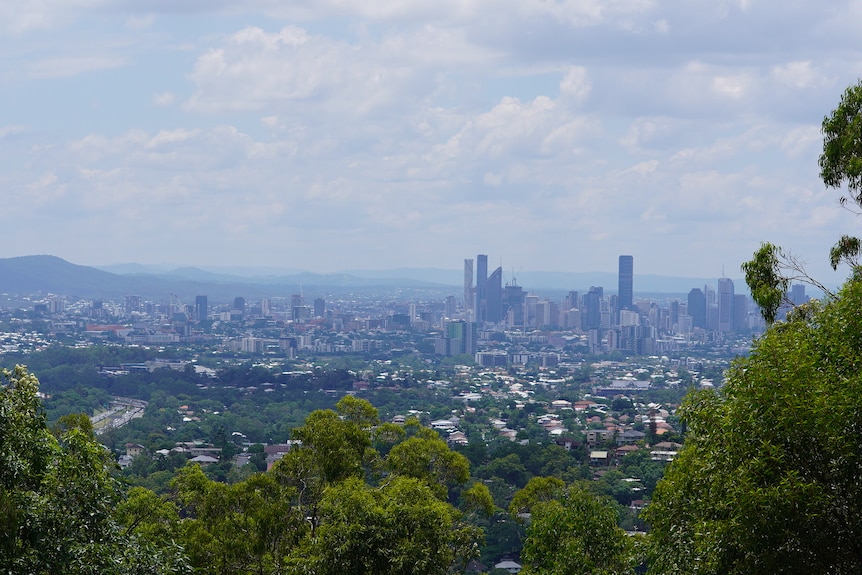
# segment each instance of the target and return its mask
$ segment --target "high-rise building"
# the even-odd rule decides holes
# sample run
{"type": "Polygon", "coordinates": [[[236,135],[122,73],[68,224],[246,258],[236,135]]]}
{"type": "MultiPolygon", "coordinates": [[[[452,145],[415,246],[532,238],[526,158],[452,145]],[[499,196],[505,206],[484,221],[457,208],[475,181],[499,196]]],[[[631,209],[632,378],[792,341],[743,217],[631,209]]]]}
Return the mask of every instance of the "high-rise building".
{"type": "Polygon", "coordinates": [[[292,294],[291,301],[290,305],[291,309],[298,307],[304,306],[304,299],[302,294],[292,294]]]}
{"type": "Polygon", "coordinates": [[[744,294],[734,294],[733,313],[733,322],[732,329],[736,332],[744,331],[748,329],[748,297],[744,294]]]}
{"type": "Polygon", "coordinates": [[[587,294],[583,295],[583,300],[584,312],[581,316],[582,328],[585,331],[592,329],[598,329],[602,327],[602,312],[601,303],[603,299],[603,288],[599,287],[591,286],[587,294]]]}
{"type": "Polygon", "coordinates": [[[631,310],[633,307],[633,256],[629,255],[619,255],[618,274],[618,299],[617,310],[631,310]]]}
{"type": "Polygon", "coordinates": [[[718,322],[717,327],[718,331],[724,333],[732,331],[733,324],[734,285],[732,280],[728,278],[720,278],[718,281],[718,288],[717,292],[718,300],[718,322]]]}
{"type": "Polygon", "coordinates": [[[524,305],[526,294],[521,287],[513,283],[505,286],[503,292],[501,312],[501,318],[506,317],[508,326],[524,326],[524,305]]]}
{"type": "Polygon", "coordinates": [[[791,292],[790,297],[792,303],[797,306],[806,303],[808,300],[805,293],[805,284],[793,284],[791,288],[791,292]]]}
{"type": "Polygon", "coordinates": [[[502,283],[502,267],[497,267],[487,279],[486,284],[485,297],[486,295],[485,321],[492,323],[499,323],[503,319],[502,302],[503,298],[502,283]]]}
{"type": "Polygon", "coordinates": [[[200,295],[195,297],[195,304],[194,315],[196,320],[201,321],[206,320],[208,315],[208,300],[206,295],[200,295]]]}
{"type": "Polygon", "coordinates": [[[706,301],[706,312],[705,329],[712,331],[718,331],[718,305],[716,295],[716,291],[714,287],[706,284],[703,289],[706,301]]]}
{"type": "Polygon", "coordinates": [[[444,342],[443,354],[450,356],[460,354],[469,354],[471,355],[475,353],[476,332],[476,326],[474,322],[459,320],[447,322],[446,327],[444,342]]]}
{"type": "Polygon", "coordinates": [[[467,312],[473,311],[474,296],[473,289],[473,260],[467,257],[464,261],[464,310],[467,312]]]}
{"type": "Polygon", "coordinates": [[[142,311],[142,307],[143,301],[142,297],[138,295],[126,295],[125,298],[125,310],[126,314],[136,313],[142,311]]]}
{"type": "Polygon", "coordinates": [[[325,316],[326,306],[325,299],[321,298],[316,298],[313,304],[314,312],[314,316],[322,318],[325,316]]]}
{"type": "Polygon", "coordinates": [[[487,321],[487,292],[486,287],[488,276],[488,256],[484,254],[478,254],[476,260],[476,298],[475,296],[476,306],[475,313],[476,321],[481,322],[487,321]]]}
{"type": "Polygon", "coordinates": [[[706,321],[707,307],[705,294],[700,288],[694,288],[689,291],[687,302],[687,312],[691,319],[692,327],[706,329],[706,321]]]}
{"type": "Polygon", "coordinates": [[[455,297],[451,295],[446,297],[445,304],[445,317],[449,318],[453,318],[455,314],[456,308],[456,302],[455,297]]]}
{"type": "Polygon", "coordinates": [[[234,298],[232,306],[232,311],[236,311],[241,318],[245,312],[245,304],[246,306],[245,298],[241,296],[238,296],[234,298]]]}

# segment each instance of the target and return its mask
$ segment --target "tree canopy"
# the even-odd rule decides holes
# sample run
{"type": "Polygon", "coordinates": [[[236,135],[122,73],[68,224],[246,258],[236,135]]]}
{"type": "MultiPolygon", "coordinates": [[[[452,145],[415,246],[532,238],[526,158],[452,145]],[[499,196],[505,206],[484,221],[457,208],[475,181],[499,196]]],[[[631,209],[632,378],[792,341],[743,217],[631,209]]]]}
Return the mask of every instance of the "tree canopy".
{"type": "Polygon", "coordinates": [[[659,483],[645,515],[652,524],[653,573],[754,574],[857,573],[862,560],[862,516],[858,513],[862,487],[862,370],[862,280],[849,280],[837,297],[824,304],[815,303],[805,306],[757,340],[749,357],[737,359],[728,373],[726,385],[719,392],[701,391],[686,398],[681,411],[689,429],[684,448],[659,483]]]}
{"type": "Polygon", "coordinates": [[[170,541],[151,541],[146,535],[125,527],[118,521],[115,511],[121,500],[121,484],[111,473],[112,462],[104,448],[95,441],[89,421],[83,424],[75,417],[65,419],[53,435],[47,427],[38,394],[38,379],[21,365],[0,373],[0,519],[0,570],[7,573],[72,574],[180,573],[186,571],[184,557],[170,541]]]}
{"type": "MultiPolygon", "coordinates": [[[[823,150],[819,160],[821,178],[827,187],[839,188],[846,183],[851,200],[862,208],[862,79],[846,89],[837,107],[822,121],[823,150]]],[[[847,198],[841,198],[843,203],[847,198]]]]}

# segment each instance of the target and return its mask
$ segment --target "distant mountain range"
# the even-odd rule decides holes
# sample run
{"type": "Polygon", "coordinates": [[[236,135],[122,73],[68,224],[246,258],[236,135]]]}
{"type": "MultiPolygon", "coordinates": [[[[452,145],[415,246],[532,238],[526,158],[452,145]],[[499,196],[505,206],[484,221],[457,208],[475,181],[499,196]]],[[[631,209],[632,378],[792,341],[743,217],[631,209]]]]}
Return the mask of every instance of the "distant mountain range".
{"type": "MultiPolygon", "coordinates": [[[[227,301],[238,295],[248,298],[288,296],[301,291],[308,297],[325,294],[359,292],[368,293],[377,290],[390,292],[395,289],[444,291],[457,295],[462,291],[463,271],[432,268],[406,268],[386,270],[350,270],[339,273],[325,274],[265,268],[212,268],[208,270],[192,267],[151,266],[136,264],[117,264],[98,268],[77,265],[49,254],[0,259],[0,293],[15,294],[53,293],[88,298],[118,299],[132,293],[150,298],[163,298],[172,293],[184,299],[205,293],[212,302],[227,301]]],[[[617,284],[617,274],[602,272],[578,273],[556,272],[521,272],[516,278],[504,276],[504,283],[515,283],[535,293],[562,292],[570,290],[585,291],[591,286],[604,286],[606,293],[615,293],[617,284]]],[[[715,286],[716,278],[686,278],[652,275],[634,275],[635,294],[686,294],[692,287],[715,286]]],[[[738,292],[746,289],[743,280],[735,280],[738,292]]]]}

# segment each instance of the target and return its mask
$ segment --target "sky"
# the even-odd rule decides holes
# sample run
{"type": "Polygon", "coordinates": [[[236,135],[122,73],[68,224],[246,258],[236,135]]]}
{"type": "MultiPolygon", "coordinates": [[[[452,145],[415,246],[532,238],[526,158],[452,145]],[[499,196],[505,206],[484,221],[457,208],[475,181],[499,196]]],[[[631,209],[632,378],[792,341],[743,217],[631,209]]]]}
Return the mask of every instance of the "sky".
{"type": "Polygon", "coordinates": [[[633,254],[636,274],[741,278],[739,267],[765,241],[779,244],[806,263],[810,273],[827,283],[837,281],[828,264],[828,250],[841,234],[862,234],[859,216],[839,206],[840,190],[826,189],[819,179],[820,123],[862,74],[862,2],[777,0],[51,0],[0,1],[0,207],[4,229],[0,257],[49,253],[86,266],[125,263],[268,267],[326,273],[349,269],[460,268],[465,258],[488,253],[490,267],[530,271],[615,271],[619,254],[633,254]]]}

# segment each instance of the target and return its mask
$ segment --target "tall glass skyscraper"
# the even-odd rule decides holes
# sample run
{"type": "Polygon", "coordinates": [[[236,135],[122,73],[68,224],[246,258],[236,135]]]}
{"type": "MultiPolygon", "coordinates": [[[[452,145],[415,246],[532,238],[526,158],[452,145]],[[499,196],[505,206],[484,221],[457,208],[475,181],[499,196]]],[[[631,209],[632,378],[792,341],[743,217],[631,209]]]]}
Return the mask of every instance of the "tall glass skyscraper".
{"type": "Polygon", "coordinates": [[[629,310],[633,308],[633,256],[629,255],[619,255],[618,280],[618,310],[628,309],[629,310]]]}
{"type": "Polygon", "coordinates": [[[488,320],[487,315],[488,302],[487,297],[488,265],[488,256],[484,254],[478,254],[476,260],[476,295],[475,299],[476,303],[475,316],[476,321],[480,323],[488,320]]]}

